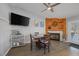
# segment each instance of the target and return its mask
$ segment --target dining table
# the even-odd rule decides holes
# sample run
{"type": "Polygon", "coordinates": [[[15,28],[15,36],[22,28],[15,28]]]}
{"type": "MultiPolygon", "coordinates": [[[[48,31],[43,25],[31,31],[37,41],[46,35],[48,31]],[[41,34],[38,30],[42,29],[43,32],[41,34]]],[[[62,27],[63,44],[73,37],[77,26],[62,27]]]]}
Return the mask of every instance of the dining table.
{"type": "Polygon", "coordinates": [[[41,48],[40,41],[43,39],[40,39],[44,37],[44,34],[41,34],[37,35],[33,36],[33,37],[36,42],[34,43],[36,43],[36,47],[40,49],[41,48]]]}
{"type": "Polygon", "coordinates": [[[46,50],[47,48],[49,53],[50,49],[49,50],[50,41],[49,43],[50,39],[48,36],[50,35],[44,34],[38,34],[40,35],[35,35],[33,36],[34,40],[33,38],[34,42],[35,40],[36,46],[38,49],[44,48],[44,55],[46,52],[46,50]]]}

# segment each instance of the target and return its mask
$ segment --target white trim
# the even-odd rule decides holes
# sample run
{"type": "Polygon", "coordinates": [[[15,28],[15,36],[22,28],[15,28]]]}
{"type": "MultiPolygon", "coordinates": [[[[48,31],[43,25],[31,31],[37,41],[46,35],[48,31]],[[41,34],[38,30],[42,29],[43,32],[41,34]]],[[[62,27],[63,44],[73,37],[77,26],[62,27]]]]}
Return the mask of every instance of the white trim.
{"type": "Polygon", "coordinates": [[[11,47],[5,52],[4,56],[6,56],[9,51],[11,48],[11,47]]]}
{"type": "Polygon", "coordinates": [[[63,31],[48,31],[48,33],[60,33],[60,41],[63,41],[63,31]]]}

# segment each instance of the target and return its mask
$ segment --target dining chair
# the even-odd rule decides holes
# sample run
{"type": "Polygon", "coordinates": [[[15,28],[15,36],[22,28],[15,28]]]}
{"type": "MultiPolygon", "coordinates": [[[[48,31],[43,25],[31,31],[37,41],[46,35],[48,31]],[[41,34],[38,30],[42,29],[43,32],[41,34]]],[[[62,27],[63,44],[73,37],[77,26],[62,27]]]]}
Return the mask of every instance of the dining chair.
{"type": "Polygon", "coordinates": [[[44,55],[46,52],[46,50],[47,48],[49,53],[50,51],[50,35],[46,34],[46,36],[45,34],[43,38],[42,36],[40,41],[41,49],[43,46],[44,50],[44,55]]]}
{"type": "Polygon", "coordinates": [[[31,47],[31,52],[33,48],[33,43],[37,44],[36,45],[37,48],[39,44],[38,43],[39,40],[34,38],[32,34],[30,34],[30,37],[31,41],[30,39],[31,45],[30,43],[31,47]]]}
{"type": "Polygon", "coordinates": [[[30,40],[31,44],[31,52],[32,50],[32,38],[33,40],[31,33],[30,36],[31,42],[30,40]]]}

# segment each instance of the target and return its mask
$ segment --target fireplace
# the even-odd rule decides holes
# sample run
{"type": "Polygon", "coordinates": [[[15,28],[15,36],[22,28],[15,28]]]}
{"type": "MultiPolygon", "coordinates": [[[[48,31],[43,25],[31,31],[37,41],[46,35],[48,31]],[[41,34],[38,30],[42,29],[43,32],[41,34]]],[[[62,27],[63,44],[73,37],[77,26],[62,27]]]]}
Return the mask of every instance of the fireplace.
{"type": "Polygon", "coordinates": [[[50,33],[50,39],[60,41],[60,33],[50,33]]]}
{"type": "Polygon", "coordinates": [[[63,41],[63,31],[48,31],[49,34],[50,32],[50,38],[57,41],[63,41]]]}

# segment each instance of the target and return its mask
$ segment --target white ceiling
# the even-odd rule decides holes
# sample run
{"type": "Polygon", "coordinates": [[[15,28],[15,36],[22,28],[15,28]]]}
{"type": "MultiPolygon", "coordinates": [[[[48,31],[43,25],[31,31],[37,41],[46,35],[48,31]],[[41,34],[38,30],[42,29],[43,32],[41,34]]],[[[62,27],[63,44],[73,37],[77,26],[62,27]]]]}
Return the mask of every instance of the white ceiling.
{"type": "Polygon", "coordinates": [[[41,3],[11,3],[9,4],[10,8],[18,8],[19,10],[19,8],[23,10],[24,11],[29,11],[27,12],[34,14],[32,15],[36,15],[46,17],[65,17],[63,16],[69,17],[77,15],[79,15],[79,3],[62,3],[54,7],[54,11],[53,14],[50,10],[49,12],[48,10],[42,13],[40,12],[48,7],[45,6],[41,3]]]}

